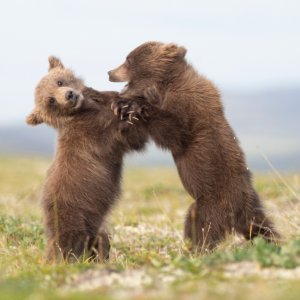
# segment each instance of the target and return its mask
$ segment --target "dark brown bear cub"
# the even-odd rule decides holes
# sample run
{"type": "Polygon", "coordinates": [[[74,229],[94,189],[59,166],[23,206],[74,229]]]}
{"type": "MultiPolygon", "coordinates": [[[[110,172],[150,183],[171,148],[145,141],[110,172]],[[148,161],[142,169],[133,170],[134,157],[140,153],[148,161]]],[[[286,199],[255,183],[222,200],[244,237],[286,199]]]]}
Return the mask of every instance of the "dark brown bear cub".
{"type": "Polygon", "coordinates": [[[114,111],[129,119],[138,126],[147,126],[147,131],[155,142],[161,147],[171,150],[184,186],[189,193],[195,200],[188,211],[185,226],[185,235],[199,251],[213,247],[224,238],[227,233],[234,231],[241,234],[248,240],[260,235],[269,242],[278,236],[271,222],[266,216],[261,202],[252,185],[250,173],[246,165],[243,152],[240,147],[233,131],[225,118],[219,92],[211,82],[197,73],[193,67],[187,63],[185,59],[186,49],[173,44],[165,44],[157,42],[148,42],[138,47],[129,54],[125,62],[117,68],[109,72],[110,81],[127,81],[128,84],[121,97],[128,100],[125,107],[123,101],[115,102],[114,111]],[[145,120],[138,124],[133,116],[145,120]],[[129,100],[134,96],[141,96],[140,100],[129,100]]]}
{"type": "Polygon", "coordinates": [[[111,103],[119,97],[117,92],[99,92],[84,86],[83,81],[79,79],[56,58],[49,57],[49,72],[37,85],[35,93],[35,108],[28,117],[26,122],[34,126],[43,122],[57,129],[58,133],[57,149],[54,160],[48,171],[43,193],[42,200],[48,244],[48,258],[52,260],[61,256],[65,259],[71,259],[84,254],[88,257],[96,258],[102,260],[108,257],[109,249],[109,240],[104,228],[105,217],[119,195],[123,155],[131,149],[138,150],[142,148],[145,142],[145,138],[138,135],[138,131],[132,127],[125,132],[119,129],[121,124],[111,111],[111,103]]]}

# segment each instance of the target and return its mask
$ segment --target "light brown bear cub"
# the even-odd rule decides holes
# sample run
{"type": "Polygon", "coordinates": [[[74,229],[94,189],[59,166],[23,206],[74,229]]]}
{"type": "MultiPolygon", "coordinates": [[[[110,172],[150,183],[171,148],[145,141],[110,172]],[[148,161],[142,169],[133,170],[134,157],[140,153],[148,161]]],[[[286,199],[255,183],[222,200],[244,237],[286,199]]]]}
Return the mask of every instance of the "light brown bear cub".
{"type": "Polygon", "coordinates": [[[108,257],[110,246],[108,236],[103,227],[106,215],[119,195],[123,155],[131,149],[136,150],[142,149],[146,139],[133,127],[126,131],[120,130],[120,123],[111,111],[111,103],[119,97],[117,92],[99,92],[85,86],[82,80],[76,77],[71,70],[64,67],[60,60],[54,57],[49,57],[49,73],[42,78],[35,90],[35,108],[27,119],[27,124],[36,125],[44,122],[58,130],[58,139],[56,152],[54,160],[48,171],[43,191],[42,200],[48,246],[48,257],[51,261],[61,256],[65,259],[70,259],[78,257],[84,253],[89,257],[96,258],[102,260],[108,257]]]}
{"type": "Polygon", "coordinates": [[[248,240],[259,235],[269,241],[274,240],[278,235],[272,223],[266,215],[260,199],[252,185],[251,174],[246,165],[243,151],[240,147],[233,131],[225,117],[219,93],[215,86],[208,80],[199,74],[185,59],[186,49],[173,44],[165,44],[157,42],[147,42],[133,50],[122,65],[109,72],[110,80],[129,82],[122,96],[124,100],[114,103],[114,111],[129,119],[132,123],[136,123],[136,117],[144,121],[135,125],[141,127],[146,126],[148,133],[159,147],[171,150],[183,185],[195,201],[188,211],[185,226],[185,235],[199,251],[213,247],[224,238],[227,233],[234,231],[241,234],[248,240]],[[138,95],[142,96],[139,101],[131,99],[138,95]]]}

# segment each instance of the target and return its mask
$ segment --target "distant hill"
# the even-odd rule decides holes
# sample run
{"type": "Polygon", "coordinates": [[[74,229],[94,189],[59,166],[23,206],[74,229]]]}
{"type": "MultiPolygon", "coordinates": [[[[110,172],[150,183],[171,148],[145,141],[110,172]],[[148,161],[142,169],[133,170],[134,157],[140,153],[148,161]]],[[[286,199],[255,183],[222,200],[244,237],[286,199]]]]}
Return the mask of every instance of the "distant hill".
{"type": "MultiPolygon", "coordinates": [[[[262,157],[261,152],[265,154],[278,170],[295,171],[300,171],[300,89],[290,89],[288,90],[274,90],[243,94],[244,93],[226,92],[223,93],[223,99],[225,107],[225,112],[238,137],[247,156],[250,167],[255,170],[271,170],[262,157]]],[[[55,131],[43,125],[32,128],[23,124],[19,124],[12,126],[0,127],[0,154],[32,155],[53,156],[55,145],[55,131]]],[[[173,164],[171,154],[158,150],[154,145],[150,145],[148,151],[143,154],[131,154],[127,159],[127,164],[134,165],[168,165],[173,164]]]]}
{"type": "Polygon", "coordinates": [[[7,127],[0,127],[0,154],[15,154],[38,155],[47,156],[51,155],[54,151],[55,137],[56,135],[54,130],[44,125],[40,125],[35,127],[32,127],[21,124],[16,125],[7,127]]]}
{"type": "Polygon", "coordinates": [[[299,131],[300,127],[300,89],[291,89],[287,90],[265,91],[253,93],[242,94],[237,93],[225,92],[223,98],[225,105],[225,110],[232,124],[242,131],[244,133],[251,134],[256,133],[276,135],[288,135],[300,137],[299,131]]]}
{"type": "Polygon", "coordinates": [[[273,163],[278,169],[285,170],[300,170],[300,89],[277,89],[279,90],[264,91],[244,94],[225,92],[223,98],[225,106],[225,112],[231,124],[235,130],[240,140],[243,147],[246,151],[249,163],[254,169],[263,169],[268,168],[260,153],[263,152],[273,163]]]}

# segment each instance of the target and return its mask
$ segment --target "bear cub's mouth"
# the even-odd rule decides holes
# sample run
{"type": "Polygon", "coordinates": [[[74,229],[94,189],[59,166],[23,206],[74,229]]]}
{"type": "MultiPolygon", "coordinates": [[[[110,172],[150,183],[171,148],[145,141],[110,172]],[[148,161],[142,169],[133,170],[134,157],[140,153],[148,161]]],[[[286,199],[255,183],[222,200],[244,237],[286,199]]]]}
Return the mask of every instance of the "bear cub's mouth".
{"type": "Polygon", "coordinates": [[[82,105],[83,99],[83,95],[80,93],[75,92],[71,90],[66,92],[65,97],[68,103],[69,107],[73,109],[77,109],[82,105]]]}
{"type": "Polygon", "coordinates": [[[78,109],[82,106],[83,100],[83,95],[77,95],[76,100],[74,100],[72,107],[74,109],[78,109]]]}

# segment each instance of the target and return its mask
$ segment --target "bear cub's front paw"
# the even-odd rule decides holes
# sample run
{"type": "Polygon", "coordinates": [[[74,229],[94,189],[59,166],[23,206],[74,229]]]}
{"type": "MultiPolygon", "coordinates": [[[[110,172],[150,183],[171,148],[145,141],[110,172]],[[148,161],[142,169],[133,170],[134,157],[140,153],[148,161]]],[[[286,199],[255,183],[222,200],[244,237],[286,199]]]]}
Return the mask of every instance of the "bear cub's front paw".
{"type": "Polygon", "coordinates": [[[112,111],[113,110],[114,114],[120,118],[120,120],[125,122],[130,125],[133,125],[140,120],[147,121],[149,117],[149,110],[147,106],[146,102],[145,102],[141,100],[126,100],[121,99],[114,101],[111,106],[112,111]]]}

